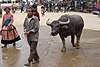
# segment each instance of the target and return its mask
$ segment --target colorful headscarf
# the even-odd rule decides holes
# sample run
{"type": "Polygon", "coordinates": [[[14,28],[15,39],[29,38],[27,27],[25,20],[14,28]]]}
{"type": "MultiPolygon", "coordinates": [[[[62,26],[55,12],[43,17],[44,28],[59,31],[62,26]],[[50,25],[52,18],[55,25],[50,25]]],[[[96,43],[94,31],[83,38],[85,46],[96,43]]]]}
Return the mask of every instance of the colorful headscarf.
{"type": "Polygon", "coordinates": [[[11,10],[11,8],[10,7],[6,7],[5,6],[4,11],[7,9],[11,10]]]}

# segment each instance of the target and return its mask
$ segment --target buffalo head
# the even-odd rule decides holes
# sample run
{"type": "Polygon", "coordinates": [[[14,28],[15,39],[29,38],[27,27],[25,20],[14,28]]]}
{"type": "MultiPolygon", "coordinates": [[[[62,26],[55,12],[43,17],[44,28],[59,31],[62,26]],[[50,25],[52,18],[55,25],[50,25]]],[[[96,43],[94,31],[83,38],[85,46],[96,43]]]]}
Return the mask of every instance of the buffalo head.
{"type": "Polygon", "coordinates": [[[50,23],[49,21],[50,19],[47,20],[46,24],[51,27],[51,35],[54,36],[58,34],[62,25],[62,28],[64,25],[64,28],[68,29],[66,28],[68,28],[67,23],[68,25],[70,21],[69,17],[68,20],[66,22],[58,21],[60,20],[55,20],[50,23]],[[67,26],[65,26],[65,25],[66,25],[67,26]]]}

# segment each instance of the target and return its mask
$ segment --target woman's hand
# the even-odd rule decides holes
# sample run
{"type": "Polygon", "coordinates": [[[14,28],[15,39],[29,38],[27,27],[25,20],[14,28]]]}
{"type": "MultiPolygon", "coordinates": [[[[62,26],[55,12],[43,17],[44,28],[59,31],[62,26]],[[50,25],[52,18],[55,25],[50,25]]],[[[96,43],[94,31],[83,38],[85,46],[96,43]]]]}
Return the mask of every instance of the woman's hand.
{"type": "Polygon", "coordinates": [[[9,26],[13,25],[9,23],[9,25],[7,26],[9,26]]]}

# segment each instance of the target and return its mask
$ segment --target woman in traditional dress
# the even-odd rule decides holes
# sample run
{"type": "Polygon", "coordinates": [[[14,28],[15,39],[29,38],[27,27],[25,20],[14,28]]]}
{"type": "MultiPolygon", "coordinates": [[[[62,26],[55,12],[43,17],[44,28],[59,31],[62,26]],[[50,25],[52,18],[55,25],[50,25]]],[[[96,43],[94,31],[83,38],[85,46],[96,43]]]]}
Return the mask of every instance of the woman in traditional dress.
{"type": "Polygon", "coordinates": [[[13,46],[17,45],[14,43],[19,40],[20,40],[20,37],[14,25],[13,24],[14,19],[12,14],[10,12],[11,9],[9,7],[5,7],[4,11],[7,13],[3,15],[2,26],[2,32],[1,43],[3,44],[2,48],[7,46],[7,44],[12,44],[13,42],[13,46]]]}

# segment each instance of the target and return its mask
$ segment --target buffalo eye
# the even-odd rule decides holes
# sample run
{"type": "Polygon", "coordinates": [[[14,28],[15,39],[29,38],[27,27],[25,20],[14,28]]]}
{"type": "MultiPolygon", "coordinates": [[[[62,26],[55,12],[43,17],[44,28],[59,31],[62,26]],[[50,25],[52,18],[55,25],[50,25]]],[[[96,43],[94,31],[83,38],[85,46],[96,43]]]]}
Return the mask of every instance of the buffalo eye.
{"type": "Polygon", "coordinates": [[[59,27],[59,25],[56,26],[59,27]]]}

